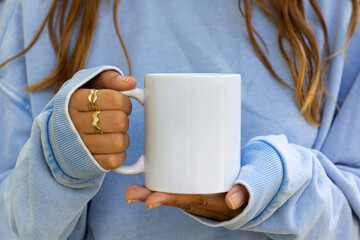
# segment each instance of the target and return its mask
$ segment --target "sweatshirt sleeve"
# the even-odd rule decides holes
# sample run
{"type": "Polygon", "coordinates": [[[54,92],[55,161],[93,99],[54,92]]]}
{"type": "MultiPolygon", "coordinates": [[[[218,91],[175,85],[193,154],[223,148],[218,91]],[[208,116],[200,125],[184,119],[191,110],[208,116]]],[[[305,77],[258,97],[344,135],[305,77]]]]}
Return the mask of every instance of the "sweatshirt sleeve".
{"type": "Polygon", "coordinates": [[[1,209],[0,234],[8,234],[5,239],[12,239],[16,236],[22,239],[63,239],[70,235],[75,225],[82,221],[82,226],[77,226],[78,229],[85,229],[86,220],[83,216],[86,212],[86,206],[89,201],[97,192],[100,187],[106,171],[97,163],[83,143],[72,122],[68,113],[68,104],[71,94],[79,87],[103,71],[112,69],[121,72],[114,67],[105,66],[78,72],[55,96],[33,122],[30,114],[25,105],[17,102],[17,98],[21,99],[4,86],[0,85],[0,95],[1,103],[6,106],[4,114],[0,114],[0,125],[6,128],[6,138],[0,138],[0,145],[1,151],[8,154],[1,154],[2,170],[0,174],[0,205],[1,209]],[[21,149],[18,156],[8,151],[11,149],[21,149]],[[8,167],[4,170],[6,163],[8,167]],[[25,143],[22,149],[20,146],[25,143]],[[16,162],[15,166],[10,165],[16,162]]]}

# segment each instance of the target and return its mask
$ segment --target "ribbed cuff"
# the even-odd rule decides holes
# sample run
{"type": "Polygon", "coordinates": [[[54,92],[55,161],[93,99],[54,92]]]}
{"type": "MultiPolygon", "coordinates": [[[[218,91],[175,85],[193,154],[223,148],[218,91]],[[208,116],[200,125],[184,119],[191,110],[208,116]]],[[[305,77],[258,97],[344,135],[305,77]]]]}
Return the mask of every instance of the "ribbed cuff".
{"type": "Polygon", "coordinates": [[[225,227],[232,230],[241,228],[243,226],[253,219],[260,215],[266,208],[277,193],[281,185],[283,177],[283,168],[281,158],[279,154],[269,141],[269,137],[264,137],[262,138],[256,138],[249,141],[249,143],[242,147],[242,160],[240,173],[234,184],[241,184],[245,186],[249,193],[249,200],[247,205],[243,212],[236,217],[228,221],[220,222],[215,221],[204,218],[201,218],[188,214],[193,218],[206,225],[212,227],[225,227]]]}
{"type": "Polygon", "coordinates": [[[50,144],[52,149],[55,161],[48,163],[53,173],[60,173],[62,172],[75,180],[86,180],[108,171],[100,166],[86,147],[71,120],[68,110],[69,103],[71,95],[80,87],[87,82],[102,72],[108,70],[114,70],[122,74],[120,70],[115,67],[109,66],[101,66],[101,67],[80,71],[73,76],[60,90],[56,95],[54,101],[54,106],[52,115],[49,120],[48,127],[48,132],[50,144]]]}

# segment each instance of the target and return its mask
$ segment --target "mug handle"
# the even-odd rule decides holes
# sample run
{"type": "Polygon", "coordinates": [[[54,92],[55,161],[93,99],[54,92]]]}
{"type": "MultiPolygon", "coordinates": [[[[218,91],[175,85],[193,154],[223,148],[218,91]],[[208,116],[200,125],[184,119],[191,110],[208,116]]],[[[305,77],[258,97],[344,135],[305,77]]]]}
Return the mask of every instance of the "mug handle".
{"type": "MultiPolygon", "coordinates": [[[[143,173],[145,168],[144,161],[144,154],[142,154],[137,161],[137,162],[132,165],[126,166],[121,166],[117,168],[112,170],[113,171],[120,174],[128,175],[132,175],[136,174],[143,173]]],[[[127,91],[121,91],[121,93],[129,97],[136,99],[140,104],[144,105],[144,89],[138,88],[137,88],[127,91]]]]}

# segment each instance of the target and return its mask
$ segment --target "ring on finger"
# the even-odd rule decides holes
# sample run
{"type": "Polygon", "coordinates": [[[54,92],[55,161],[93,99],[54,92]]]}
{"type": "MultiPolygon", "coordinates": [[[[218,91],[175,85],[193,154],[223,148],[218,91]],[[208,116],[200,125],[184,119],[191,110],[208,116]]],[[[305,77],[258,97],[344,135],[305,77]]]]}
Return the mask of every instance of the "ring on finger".
{"type": "Polygon", "coordinates": [[[89,106],[88,104],[89,111],[98,111],[98,106],[96,105],[97,95],[98,90],[94,89],[91,89],[89,95],[88,94],[89,106]]]}
{"type": "Polygon", "coordinates": [[[93,118],[92,126],[94,127],[96,135],[97,134],[103,134],[103,133],[97,123],[98,123],[99,120],[98,115],[99,113],[100,115],[100,111],[98,110],[96,110],[93,114],[92,116],[93,118]]]}

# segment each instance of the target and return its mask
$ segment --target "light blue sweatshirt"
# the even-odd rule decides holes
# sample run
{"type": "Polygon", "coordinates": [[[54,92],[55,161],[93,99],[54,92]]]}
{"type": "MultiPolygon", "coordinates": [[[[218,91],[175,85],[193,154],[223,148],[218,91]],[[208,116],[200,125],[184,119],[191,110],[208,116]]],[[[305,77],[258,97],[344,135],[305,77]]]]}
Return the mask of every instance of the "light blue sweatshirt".
{"type": "MultiPolygon", "coordinates": [[[[250,194],[248,205],[240,215],[229,221],[219,222],[186,214],[178,209],[162,206],[148,211],[143,203],[126,205],[123,192],[131,183],[143,184],[143,175],[125,176],[106,171],[100,167],[85,146],[70,119],[67,108],[71,94],[83,84],[101,72],[110,69],[128,74],[126,60],[112,23],[112,1],[101,2],[99,19],[86,68],[73,76],[54,97],[53,89],[40,92],[26,92],[23,88],[42,79],[53,69],[56,59],[46,30],[30,51],[0,69],[0,239],[226,239],[360,239],[360,91],[359,30],[355,33],[348,50],[346,60],[342,52],[332,59],[325,77],[325,84],[332,97],[341,107],[341,115],[337,112],[335,102],[327,97],[323,107],[324,111],[321,127],[314,127],[306,121],[295,104],[294,93],[274,80],[256,56],[249,42],[244,21],[237,7],[237,0],[122,0],[119,9],[120,29],[130,56],[138,86],[143,88],[143,75],[149,73],[176,72],[211,72],[240,73],[242,77],[242,167],[236,182],[246,186],[250,194]]],[[[0,5],[0,62],[12,57],[29,44],[40,25],[51,3],[43,0],[1,0],[0,5]]],[[[331,51],[335,52],[343,45],[351,11],[350,0],[318,0],[328,27],[331,51]]],[[[268,56],[276,72],[293,87],[291,75],[278,47],[276,27],[256,6],[253,13],[253,24],[269,48],[268,56]]],[[[143,107],[134,101],[129,132],[131,143],[128,149],[126,164],[132,164],[144,150],[143,107]]],[[[308,2],[304,0],[306,15],[319,40],[323,39],[320,24],[308,2]]]]}

